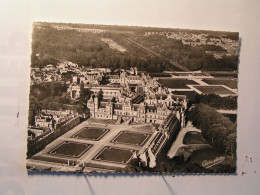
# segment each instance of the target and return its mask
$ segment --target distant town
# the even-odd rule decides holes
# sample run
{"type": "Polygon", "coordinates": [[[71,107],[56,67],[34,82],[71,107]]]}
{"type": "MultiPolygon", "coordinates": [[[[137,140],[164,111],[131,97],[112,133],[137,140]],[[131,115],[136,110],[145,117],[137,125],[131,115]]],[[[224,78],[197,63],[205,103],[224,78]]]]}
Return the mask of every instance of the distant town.
{"type": "MultiPolygon", "coordinates": [[[[122,66],[106,67],[110,64],[100,67],[98,60],[85,59],[88,65],[82,64],[81,57],[74,61],[56,54],[57,50],[49,50],[56,55],[43,54],[37,45],[33,46],[31,72],[31,84],[29,114],[27,156],[27,166],[28,170],[49,171],[90,172],[129,172],[180,173],[234,173],[236,169],[236,132],[237,88],[237,71],[228,69],[186,70],[190,69],[175,60],[169,60],[163,53],[153,54],[157,49],[151,50],[150,45],[142,46],[134,44],[141,36],[124,41],[113,39],[113,31],[109,29],[66,25],[61,24],[35,23],[36,30],[40,33],[46,29],[51,32],[66,32],[75,31],[79,37],[88,34],[99,41],[100,47],[95,52],[103,51],[102,47],[106,47],[106,52],[114,52],[122,58],[131,50],[132,45],[139,48],[148,59],[159,69],[164,66],[168,66],[160,72],[149,71],[148,66],[145,71],[141,65],[126,68],[127,61],[121,60],[122,66]]],[[[214,45],[216,50],[199,50],[214,57],[217,67],[220,62],[222,67],[228,61],[221,61],[238,55],[238,41],[228,37],[224,34],[213,35],[205,33],[175,32],[161,31],[146,31],[143,37],[158,36],[163,36],[168,39],[181,40],[182,44],[191,47],[214,45]]]]}

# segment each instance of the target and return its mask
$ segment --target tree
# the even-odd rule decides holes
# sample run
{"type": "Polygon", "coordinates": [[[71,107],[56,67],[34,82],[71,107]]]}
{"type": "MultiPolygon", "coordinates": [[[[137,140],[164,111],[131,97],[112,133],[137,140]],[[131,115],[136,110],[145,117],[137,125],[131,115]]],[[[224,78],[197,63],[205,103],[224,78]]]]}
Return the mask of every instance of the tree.
{"type": "Polygon", "coordinates": [[[97,96],[100,102],[103,98],[103,91],[104,90],[100,89],[97,95],[97,96]]]}
{"type": "Polygon", "coordinates": [[[80,85],[80,100],[83,104],[84,103],[89,99],[91,95],[91,91],[87,88],[84,88],[84,84],[83,81],[80,85]]]}
{"type": "Polygon", "coordinates": [[[127,166],[126,166],[124,170],[127,172],[134,173],[139,173],[143,171],[142,167],[142,163],[140,163],[140,160],[136,158],[135,158],[131,160],[130,161],[127,166]]]}

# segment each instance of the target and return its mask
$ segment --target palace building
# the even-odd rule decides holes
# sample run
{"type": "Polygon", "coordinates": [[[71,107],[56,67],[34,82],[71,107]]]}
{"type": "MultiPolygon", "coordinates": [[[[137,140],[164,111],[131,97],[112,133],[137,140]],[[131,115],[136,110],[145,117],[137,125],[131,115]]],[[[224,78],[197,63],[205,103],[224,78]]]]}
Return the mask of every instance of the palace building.
{"type": "Polygon", "coordinates": [[[184,112],[187,108],[187,100],[185,95],[174,95],[170,93],[167,88],[158,83],[156,79],[152,79],[148,74],[142,73],[137,74],[137,70],[135,69],[130,73],[124,70],[118,75],[109,75],[108,79],[110,83],[106,85],[99,85],[88,88],[93,92],[92,97],[88,100],[87,105],[90,111],[90,118],[109,119],[115,120],[120,123],[122,122],[129,123],[133,122],[162,124],[170,114],[174,114],[181,123],[182,127],[184,124],[184,112]],[[97,95],[101,92],[102,94],[102,99],[97,95]]]}

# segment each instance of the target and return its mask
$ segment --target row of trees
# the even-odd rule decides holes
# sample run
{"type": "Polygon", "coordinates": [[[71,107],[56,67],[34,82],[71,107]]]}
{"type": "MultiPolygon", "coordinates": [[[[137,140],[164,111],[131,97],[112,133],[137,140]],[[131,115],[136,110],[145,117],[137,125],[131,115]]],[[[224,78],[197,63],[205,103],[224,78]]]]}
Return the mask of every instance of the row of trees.
{"type": "Polygon", "coordinates": [[[189,112],[188,115],[189,120],[192,121],[193,125],[201,130],[203,137],[212,145],[213,145],[216,150],[222,153],[226,153],[231,155],[234,156],[236,155],[236,128],[237,124],[232,122],[226,117],[219,113],[214,109],[206,105],[202,104],[199,104],[189,112]]]}

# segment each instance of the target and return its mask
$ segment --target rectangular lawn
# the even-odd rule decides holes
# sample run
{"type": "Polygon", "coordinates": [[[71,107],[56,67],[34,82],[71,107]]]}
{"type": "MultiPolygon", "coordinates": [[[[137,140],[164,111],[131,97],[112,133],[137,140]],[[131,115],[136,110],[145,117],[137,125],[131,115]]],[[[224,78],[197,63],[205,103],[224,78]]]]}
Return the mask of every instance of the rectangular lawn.
{"type": "Polygon", "coordinates": [[[225,85],[230,88],[233,89],[237,89],[237,80],[231,79],[204,79],[203,81],[208,84],[215,85],[225,85]]]}
{"type": "Polygon", "coordinates": [[[190,88],[186,85],[196,85],[197,83],[195,81],[186,79],[176,79],[170,78],[167,78],[163,79],[159,79],[158,82],[169,88],[178,89],[188,89],[190,88]]]}
{"type": "Polygon", "coordinates": [[[209,94],[224,95],[229,95],[236,94],[222,86],[192,86],[194,87],[200,91],[204,94],[208,95],[209,94]]]}
{"type": "Polygon", "coordinates": [[[96,128],[91,127],[88,127],[84,128],[72,136],[74,138],[79,138],[91,140],[97,141],[101,139],[104,135],[108,133],[109,131],[108,129],[96,128]]]}
{"type": "Polygon", "coordinates": [[[142,146],[148,139],[151,135],[151,134],[135,132],[122,131],[110,142],[117,143],[127,144],[136,145],[140,145],[142,146]]]}
{"type": "Polygon", "coordinates": [[[49,154],[59,155],[62,156],[66,156],[78,158],[83,155],[86,151],[90,149],[92,145],[90,144],[85,144],[73,142],[66,141],[62,143],[55,148],[50,151],[49,154]]]}
{"type": "Polygon", "coordinates": [[[177,95],[186,95],[186,96],[190,101],[194,101],[196,96],[198,95],[198,93],[194,91],[173,91],[172,94],[177,95]]]}
{"type": "Polygon", "coordinates": [[[110,147],[105,147],[95,156],[93,160],[104,161],[120,163],[124,163],[124,164],[128,163],[128,162],[132,157],[132,156],[135,152],[135,150],[126,149],[110,147]]]}

